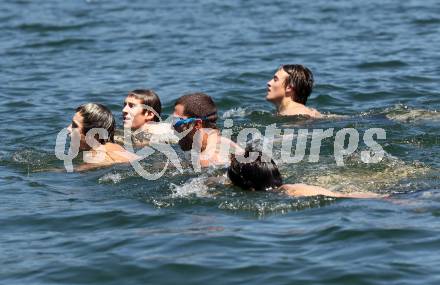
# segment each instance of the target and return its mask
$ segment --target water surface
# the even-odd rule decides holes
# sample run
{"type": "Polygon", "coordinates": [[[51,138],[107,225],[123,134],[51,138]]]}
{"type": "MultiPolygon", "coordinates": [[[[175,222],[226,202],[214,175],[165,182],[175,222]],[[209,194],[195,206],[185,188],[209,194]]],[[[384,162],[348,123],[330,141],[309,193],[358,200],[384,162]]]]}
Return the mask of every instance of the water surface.
{"type": "Polygon", "coordinates": [[[16,1],[2,2],[0,12],[0,122],[0,182],[0,284],[207,284],[439,284],[440,210],[439,156],[440,60],[440,4],[436,1],[316,1],[309,3],[294,1],[72,1],[16,1]],[[222,177],[221,169],[200,173],[170,171],[158,181],[145,181],[132,168],[120,166],[84,173],[59,173],[44,170],[63,166],[54,156],[55,134],[69,123],[77,105],[92,101],[109,105],[121,125],[120,114],[125,93],[135,88],[153,88],[160,96],[168,116],[176,99],[186,92],[203,91],[215,98],[221,115],[220,127],[227,118],[234,119],[234,133],[245,127],[255,127],[263,131],[267,124],[276,123],[279,128],[357,128],[361,133],[371,127],[386,129],[387,137],[381,144],[387,152],[383,161],[374,165],[362,163],[358,152],[346,159],[346,166],[338,167],[332,157],[333,140],[324,140],[320,162],[280,166],[287,183],[304,182],[337,189],[370,191],[393,194],[390,200],[337,200],[321,197],[298,199],[275,193],[246,193],[232,187],[206,183],[209,177],[222,177]],[[265,84],[281,63],[303,63],[315,73],[316,85],[308,104],[335,117],[317,121],[277,118],[271,105],[265,101],[265,84]]]}

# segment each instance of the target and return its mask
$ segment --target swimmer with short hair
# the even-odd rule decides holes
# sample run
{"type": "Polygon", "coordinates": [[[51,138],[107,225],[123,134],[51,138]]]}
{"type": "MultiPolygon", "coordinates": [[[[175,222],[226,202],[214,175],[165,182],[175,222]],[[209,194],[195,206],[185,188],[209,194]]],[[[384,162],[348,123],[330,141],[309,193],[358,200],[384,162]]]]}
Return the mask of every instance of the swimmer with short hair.
{"type": "Polygon", "coordinates": [[[73,140],[76,137],[79,141],[79,151],[87,151],[87,159],[86,163],[80,166],[77,170],[86,170],[98,167],[111,165],[119,163],[127,163],[138,158],[137,156],[129,152],[114,142],[115,120],[110,110],[103,105],[95,103],[87,103],[78,107],[70,125],[68,127],[68,131],[73,140]],[[89,132],[94,129],[102,130],[108,135],[102,139],[97,133],[91,138],[89,132]],[[89,145],[90,141],[94,141],[95,145],[89,145]]]}
{"type": "Polygon", "coordinates": [[[135,89],[137,90],[130,91],[124,101],[124,106],[122,111],[123,115],[123,120],[125,128],[129,127],[135,130],[138,129],[151,122],[159,122],[162,109],[162,105],[159,97],[153,90],[141,89],[135,89]],[[148,110],[143,108],[142,109],[142,105],[145,105],[152,108],[148,110]]]}
{"type": "MultiPolygon", "coordinates": [[[[383,198],[385,196],[370,192],[365,192],[341,193],[331,191],[322,187],[303,184],[283,184],[282,177],[275,162],[271,159],[264,159],[261,151],[254,151],[258,153],[258,157],[252,162],[240,162],[235,155],[231,155],[231,162],[227,172],[228,177],[233,185],[237,186],[245,190],[254,191],[259,191],[280,190],[291,196],[295,196],[299,197],[304,196],[317,196],[319,195],[338,198],[383,198]]],[[[249,158],[249,157],[253,151],[251,147],[247,147],[243,158],[249,158]]]]}
{"type": "Polygon", "coordinates": [[[222,165],[229,164],[229,157],[230,153],[242,153],[243,149],[229,139],[221,136],[216,124],[218,118],[216,105],[211,97],[203,93],[193,93],[182,96],[176,101],[173,115],[175,120],[173,124],[175,131],[179,133],[188,132],[185,136],[180,139],[178,143],[183,151],[188,151],[193,150],[194,145],[198,147],[197,151],[199,163],[201,167],[207,167],[213,165],[222,165]]]}
{"type": "Polygon", "coordinates": [[[308,98],[312,92],[314,81],[313,73],[305,66],[297,64],[291,64],[287,65],[282,65],[276,72],[271,80],[267,84],[267,94],[266,99],[275,105],[277,109],[277,113],[282,116],[302,115],[314,118],[318,118],[322,117],[321,113],[314,109],[305,106],[308,98]]]}
{"type": "MultiPolygon", "coordinates": [[[[162,110],[162,105],[159,97],[153,90],[143,89],[135,89],[137,90],[130,91],[124,101],[124,106],[122,112],[124,129],[128,129],[131,136],[132,142],[137,147],[147,145],[151,142],[161,143],[168,143],[177,142],[174,132],[169,123],[164,123],[160,122],[160,118],[162,110]]],[[[116,142],[120,144],[124,144],[124,139],[123,134],[118,134],[115,138],[116,142]]]]}

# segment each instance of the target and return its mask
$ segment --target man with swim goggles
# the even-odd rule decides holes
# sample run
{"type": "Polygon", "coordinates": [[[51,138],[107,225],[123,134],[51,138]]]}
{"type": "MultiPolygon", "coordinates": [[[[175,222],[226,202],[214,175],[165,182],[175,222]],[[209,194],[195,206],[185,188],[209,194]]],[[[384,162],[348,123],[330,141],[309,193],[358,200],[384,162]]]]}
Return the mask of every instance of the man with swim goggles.
{"type": "Polygon", "coordinates": [[[203,93],[193,93],[182,96],[178,99],[175,104],[173,116],[174,118],[172,124],[175,131],[181,134],[186,131],[187,135],[180,136],[179,145],[183,151],[191,151],[191,161],[202,167],[206,167],[212,165],[229,164],[229,153],[243,150],[240,147],[230,140],[221,136],[216,124],[217,118],[217,108],[211,97],[203,93]]]}

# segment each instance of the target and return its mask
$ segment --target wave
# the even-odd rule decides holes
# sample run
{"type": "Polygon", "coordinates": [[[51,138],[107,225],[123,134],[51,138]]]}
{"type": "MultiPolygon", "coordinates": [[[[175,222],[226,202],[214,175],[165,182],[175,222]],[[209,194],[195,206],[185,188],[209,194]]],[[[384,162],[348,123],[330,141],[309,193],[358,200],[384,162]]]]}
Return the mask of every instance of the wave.
{"type": "MultiPolygon", "coordinates": [[[[265,111],[257,111],[247,108],[239,107],[229,109],[224,112],[221,117],[222,119],[237,118],[244,118],[248,116],[255,115],[261,117],[261,115],[265,116],[271,119],[271,123],[278,123],[288,121],[292,121],[292,117],[298,118],[302,121],[300,116],[286,116],[284,117],[276,116],[275,111],[273,113],[265,111]]],[[[324,119],[345,119],[351,117],[347,115],[341,115],[329,113],[322,113],[324,119]]]]}
{"type": "Polygon", "coordinates": [[[246,108],[238,107],[237,108],[233,108],[228,110],[223,113],[222,118],[224,119],[238,117],[244,117],[249,114],[250,114],[249,110],[246,110],[246,108]]]}
{"type": "Polygon", "coordinates": [[[251,212],[258,216],[265,216],[271,214],[284,214],[288,212],[311,208],[324,206],[332,203],[337,199],[320,196],[299,198],[297,197],[287,197],[281,194],[277,195],[277,193],[265,192],[267,193],[257,193],[257,195],[261,195],[261,197],[249,197],[251,193],[244,193],[249,196],[238,199],[227,199],[219,204],[217,208],[230,211],[246,211],[251,212]]]}
{"type": "Polygon", "coordinates": [[[323,118],[320,120],[325,119],[332,119],[332,120],[347,119],[351,117],[347,115],[341,115],[329,113],[324,113],[322,114],[323,118]]]}
{"type": "Polygon", "coordinates": [[[402,61],[398,60],[390,60],[386,61],[373,61],[361,63],[355,66],[361,69],[378,69],[391,68],[395,68],[404,67],[408,65],[408,64],[402,61]]]}
{"type": "Polygon", "coordinates": [[[359,155],[355,153],[345,161],[345,167],[339,167],[322,169],[318,172],[314,172],[303,177],[305,183],[316,185],[338,191],[345,192],[359,192],[368,191],[386,194],[395,193],[397,188],[401,192],[407,192],[413,189],[412,185],[401,185],[406,179],[411,178],[415,179],[423,177],[433,171],[430,167],[418,162],[407,163],[397,158],[386,153],[382,161],[377,164],[363,164],[360,160],[359,155]]]}
{"type": "Polygon", "coordinates": [[[412,108],[405,105],[400,104],[393,107],[385,109],[383,112],[388,119],[400,122],[412,122],[428,120],[436,120],[434,121],[440,120],[440,113],[436,110],[432,110],[412,108]]]}
{"type": "Polygon", "coordinates": [[[110,183],[115,184],[120,183],[123,179],[123,174],[121,173],[115,172],[117,173],[108,173],[99,178],[98,181],[100,183],[110,183]]]}
{"type": "Polygon", "coordinates": [[[330,95],[326,94],[321,94],[312,99],[315,102],[323,106],[334,106],[341,105],[345,100],[340,98],[336,98],[330,95]]]}
{"type": "Polygon", "coordinates": [[[78,30],[82,28],[89,27],[89,29],[92,23],[72,24],[55,24],[33,23],[24,23],[14,27],[12,27],[21,31],[30,32],[60,32],[70,30],[78,30]]]}
{"type": "MultiPolygon", "coordinates": [[[[150,191],[142,194],[142,200],[158,208],[192,207],[198,205],[213,207],[218,209],[236,212],[248,212],[259,217],[271,214],[283,214],[292,211],[308,208],[318,207],[333,203],[336,199],[325,197],[307,197],[301,198],[288,196],[281,192],[254,192],[244,191],[231,185],[223,171],[221,174],[205,173],[198,177],[194,177],[181,184],[175,183],[171,183],[157,191],[150,191]]],[[[114,179],[119,179],[117,175],[114,179]]]]}
{"type": "Polygon", "coordinates": [[[440,18],[426,18],[424,19],[418,19],[411,21],[415,24],[421,26],[433,25],[437,25],[440,24],[440,18]]]}
{"type": "Polygon", "coordinates": [[[23,149],[15,152],[11,154],[4,153],[0,161],[6,164],[12,164],[29,172],[39,172],[54,168],[56,164],[56,166],[60,165],[61,161],[57,159],[53,153],[43,151],[39,151],[35,149],[23,149]]]}
{"type": "Polygon", "coordinates": [[[66,39],[56,40],[51,40],[44,42],[40,42],[28,44],[27,43],[26,45],[19,47],[24,49],[31,48],[52,47],[69,47],[77,45],[83,45],[90,44],[95,42],[96,41],[92,39],[80,38],[64,38],[66,39]]]}
{"type": "Polygon", "coordinates": [[[196,197],[212,197],[208,192],[209,188],[207,184],[208,177],[204,175],[200,177],[193,178],[181,185],[177,185],[171,182],[170,189],[172,191],[171,198],[179,198],[195,196],[196,197]]]}

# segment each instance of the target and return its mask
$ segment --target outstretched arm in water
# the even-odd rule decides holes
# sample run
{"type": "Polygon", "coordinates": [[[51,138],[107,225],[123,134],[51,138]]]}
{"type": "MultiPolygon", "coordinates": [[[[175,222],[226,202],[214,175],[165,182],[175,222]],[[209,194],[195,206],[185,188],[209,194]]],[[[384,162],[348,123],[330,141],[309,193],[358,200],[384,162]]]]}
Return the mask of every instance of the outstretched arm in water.
{"type": "Polygon", "coordinates": [[[334,192],[324,188],[318,186],[314,186],[305,184],[285,184],[280,187],[280,189],[290,196],[316,196],[320,195],[325,196],[337,198],[382,198],[386,197],[386,196],[370,192],[362,192],[342,193],[334,192]]]}

